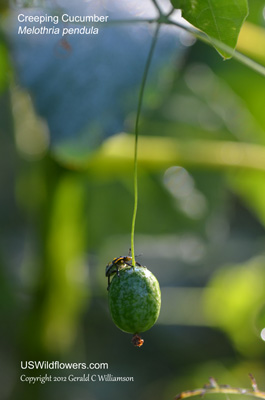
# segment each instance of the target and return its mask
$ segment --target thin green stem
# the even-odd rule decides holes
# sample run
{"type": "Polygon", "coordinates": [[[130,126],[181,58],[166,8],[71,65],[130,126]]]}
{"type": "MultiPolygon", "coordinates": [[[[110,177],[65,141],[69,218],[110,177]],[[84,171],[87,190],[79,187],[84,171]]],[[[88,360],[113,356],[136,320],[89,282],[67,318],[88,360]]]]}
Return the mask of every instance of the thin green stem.
{"type": "Polygon", "coordinates": [[[226,52],[231,55],[231,57],[256,72],[264,76],[265,76],[265,67],[247,56],[233,49],[229,46],[213,38],[209,38],[207,35],[195,28],[187,25],[180,22],[172,21],[169,17],[174,9],[167,15],[160,14],[159,19],[138,19],[121,21],[117,20],[118,21],[112,21],[113,24],[122,22],[123,23],[142,23],[146,22],[151,24],[154,23],[158,23],[175,26],[184,30],[191,34],[201,41],[211,46],[215,46],[226,52]]]}
{"type": "Polygon", "coordinates": [[[154,5],[158,11],[160,15],[162,15],[162,11],[157,1],[158,0],[152,0],[152,1],[154,5]]]}
{"type": "Polygon", "coordinates": [[[247,66],[253,70],[264,76],[265,76],[265,67],[262,65],[256,62],[250,58],[235,50],[221,42],[213,38],[210,38],[204,33],[195,28],[185,25],[179,22],[176,22],[168,19],[164,23],[168,25],[172,25],[180,28],[185,30],[200,40],[212,46],[213,45],[221,49],[231,55],[232,58],[247,66]]]}
{"type": "MultiPolygon", "coordinates": [[[[168,25],[172,25],[182,29],[186,31],[194,36],[201,41],[211,46],[215,46],[226,52],[231,55],[231,57],[246,66],[260,74],[265,76],[265,67],[247,56],[233,49],[229,46],[213,38],[209,38],[205,33],[191,26],[189,26],[180,22],[173,21],[169,18],[174,10],[173,8],[169,13],[170,14],[165,15],[161,13],[158,19],[137,20],[133,20],[134,23],[139,22],[157,23],[158,22],[168,25]]],[[[114,21],[117,23],[120,21],[114,21]]],[[[129,21],[125,21],[128,23],[129,21]]]]}
{"type": "MultiPolygon", "coordinates": [[[[161,24],[172,25],[180,28],[188,32],[194,36],[198,39],[212,46],[214,45],[231,55],[231,57],[246,66],[260,74],[265,76],[265,67],[247,56],[235,50],[221,42],[215,39],[209,37],[205,34],[194,27],[183,24],[180,22],[173,21],[169,19],[170,15],[174,12],[175,8],[172,8],[169,13],[165,15],[161,12],[158,18],[142,18],[119,20],[112,20],[105,23],[105,26],[110,26],[120,24],[127,24],[146,23],[151,24],[156,23],[161,24]]],[[[75,25],[84,25],[84,23],[79,22],[78,24],[76,21],[75,25]]],[[[91,26],[92,23],[86,23],[85,26],[91,26]]],[[[96,24],[94,22],[93,25],[98,25],[96,24]]],[[[155,1],[154,4],[158,4],[155,1]]]]}
{"type": "Polygon", "coordinates": [[[140,117],[142,108],[143,98],[145,88],[148,74],[150,67],[155,47],[157,42],[160,26],[160,24],[157,24],[147,59],[144,70],[140,89],[136,116],[134,133],[135,133],[134,161],[134,205],[132,221],[131,236],[131,250],[132,264],[134,268],[136,264],[135,259],[135,247],[134,243],[136,218],[138,205],[138,177],[137,170],[138,148],[139,124],[140,117]]]}

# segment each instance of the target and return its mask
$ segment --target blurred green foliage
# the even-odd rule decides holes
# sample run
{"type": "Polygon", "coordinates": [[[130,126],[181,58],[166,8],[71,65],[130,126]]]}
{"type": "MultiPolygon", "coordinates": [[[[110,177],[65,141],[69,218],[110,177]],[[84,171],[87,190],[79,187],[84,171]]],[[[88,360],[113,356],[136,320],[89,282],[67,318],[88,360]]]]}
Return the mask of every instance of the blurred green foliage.
{"type": "MultiPolygon", "coordinates": [[[[235,48],[240,30],[248,14],[248,4],[247,0],[239,0],[235,3],[228,3],[224,0],[217,1],[207,0],[202,0],[199,2],[194,2],[190,0],[183,1],[179,0],[170,0],[175,9],[182,9],[182,16],[190,23],[205,33],[211,38],[216,39],[225,44],[233,48],[235,48]]],[[[231,55],[222,49],[218,49],[218,44],[216,47],[220,53],[225,58],[231,58],[231,55]]]]}
{"type": "Polygon", "coordinates": [[[264,257],[251,260],[245,264],[241,264],[237,266],[227,266],[216,273],[208,286],[209,290],[205,292],[205,307],[211,324],[219,326],[230,335],[234,342],[237,350],[247,356],[254,356],[263,358],[265,349],[262,341],[256,339],[260,335],[263,328],[262,323],[262,318],[259,319],[259,324],[257,324],[258,314],[264,303],[264,257]]]}
{"type": "MultiPolygon", "coordinates": [[[[178,392],[200,386],[212,375],[220,382],[242,387],[249,386],[247,374],[251,370],[263,390],[264,366],[262,362],[265,346],[262,332],[265,327],[264,252],[265,230],[264,177],[265,149],[264,78],[234,61],[223,63],[213,50],[199,43],[188,49],[177,68],[171,67],[174,78],[167,96],[144,113],[141,124],[139,171],[139,206],[136,228],[136,252],[142,254],[137,260],[149,267],[159,280],[162,288],[162,314],[155,327],[144,335],[145,344],[139,351],[130,344],[131,338],[113,326],[107,307],[105,265],[115,257],[127,254],[133,203],[132,182],[132,135],[116,136],[101,146],[88,160],[63,152],[49,152],[49,133],[45,122],[36,115],[32,98],[12,80],[13,67],[8,58],[8,47],[2,34],[0,38],[0,183],[1,189],[0,206],[0,311],[1,319],[0,346],[1,356],[0,361],[5,399],[84,399],[124,398],[129,399],[171,399],[178,392]],[[74,383],[50,384],[30,386],[19,382],[21,359],[100,362],[109,362],[109,374],[135,377],[133,384],[104,383],[86,384],[74,383]],[[174,144],[179,154],[159,145],[161,137],[174,144]],[[254,145],[252,159],[245,150],[254,145]],[[180,168],[170,168],[180,164],[172,164],[174,158],[182,164],[180,168]]],[[[128,131],[131,125],[134,116],[128,116],[128,131]]]]}

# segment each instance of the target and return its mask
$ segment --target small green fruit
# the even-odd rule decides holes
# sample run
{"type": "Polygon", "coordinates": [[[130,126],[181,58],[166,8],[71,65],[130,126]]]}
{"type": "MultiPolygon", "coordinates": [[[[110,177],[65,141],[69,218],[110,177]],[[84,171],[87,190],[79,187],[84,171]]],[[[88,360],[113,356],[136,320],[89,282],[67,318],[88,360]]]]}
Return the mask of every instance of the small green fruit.
{"type": "Polygon", "coordinates": [[[112,318],[118,328],[125,332],[135,334],[146,331],[152,327],[159,316],[161,304],[161,294],[159,284],[155,277],[147,268],[140,266],[123,268],[119,273],[114,276],[109,287],[109,305],[112,318]]]}

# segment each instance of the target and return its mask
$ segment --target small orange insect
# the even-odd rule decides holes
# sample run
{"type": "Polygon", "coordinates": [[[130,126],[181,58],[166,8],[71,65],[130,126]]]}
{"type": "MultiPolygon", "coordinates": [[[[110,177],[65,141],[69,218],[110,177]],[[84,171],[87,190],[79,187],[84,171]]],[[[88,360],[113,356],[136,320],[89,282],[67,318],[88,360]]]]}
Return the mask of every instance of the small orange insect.
{"type": "Polygon", "coordinates": [[[135,334],[134,333],[132,340],[133,345],[136,347],[141,347],[143,345],[144,341],[140,336],[141,335],[135,334]]]}

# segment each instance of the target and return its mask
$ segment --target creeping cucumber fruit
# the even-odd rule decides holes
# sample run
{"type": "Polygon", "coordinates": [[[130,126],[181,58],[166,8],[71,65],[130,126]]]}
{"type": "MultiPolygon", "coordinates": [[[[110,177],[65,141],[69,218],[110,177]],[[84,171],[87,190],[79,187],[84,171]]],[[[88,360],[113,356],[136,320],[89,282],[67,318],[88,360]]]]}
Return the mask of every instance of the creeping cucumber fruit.
{"type": "Polygon", "coordinates": [[[161,302],[161,294],[159,284],[156,278],[147,268],[140,265],[134,266],[129,265],[120,269],[119,274],[114,274],[108,289],[108,296],[110,312],[113,320],[117,327],[123,331],[134,335],[132,341],[135,346],[140,347],[143,343],[143,339],[138,335],[142,332],[144,332],[151,328],[156,322],[160,312],[161,302]]]}

